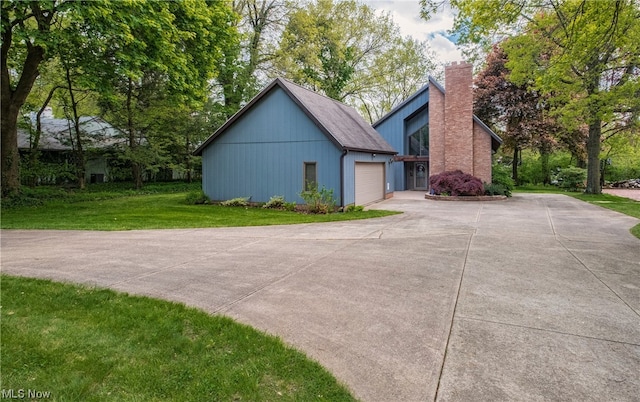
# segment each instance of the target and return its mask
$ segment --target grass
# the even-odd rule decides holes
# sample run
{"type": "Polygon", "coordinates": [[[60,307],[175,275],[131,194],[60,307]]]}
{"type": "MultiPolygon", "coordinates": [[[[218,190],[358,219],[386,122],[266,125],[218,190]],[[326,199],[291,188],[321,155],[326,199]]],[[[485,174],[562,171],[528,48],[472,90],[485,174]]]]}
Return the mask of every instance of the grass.
{"type": "MultiPolygon", "coordinates": [[[[545,193],[559,193],[568,195],[585,202],[612,210],[640,219],[640,202],[630,199],[609,194],[600,194],[596,195],[590,194],[585,194],[581,192],[568,192],[553,186],[539,186],[530,185],[526,186],[518,186],[514,192],[545,193]]],[[[640,239],[640,223],[629,230],[636,237],[640,239]]]]}
{"type": "Polygon", "coordinates": [[[312,400],[349,401],[354,400],[347,389],[318,364],[284,344],[277,338],[263,334],[228,318],[210,315],[184,305],[141,297],[133,297],[112,291],[2,275],[2,322],[2,390],[50,392],[51,400],[118,401],[224,400],[229,401],[312,400]]]}
{"type": "Polygon", "coordinates": [[[199,185],[187,185],[183,183],[151,186],[140,192],[124,189],[120,186],[97,185],[85,191],[67,192],[57,189],[52,190],[54,195],[46,192],[25,197],[26,201],[18,202],[3,208],[0,228],[8,229],[122,230],[221,227],[258,226],[323,222],[363,219],[392,215],[398,212],[376,210],[326,214],[302,214],[294,212],[242,207],[224,207],[216,205],[188,205],[185,200],[189,192],[199,189],[199,185]]]}

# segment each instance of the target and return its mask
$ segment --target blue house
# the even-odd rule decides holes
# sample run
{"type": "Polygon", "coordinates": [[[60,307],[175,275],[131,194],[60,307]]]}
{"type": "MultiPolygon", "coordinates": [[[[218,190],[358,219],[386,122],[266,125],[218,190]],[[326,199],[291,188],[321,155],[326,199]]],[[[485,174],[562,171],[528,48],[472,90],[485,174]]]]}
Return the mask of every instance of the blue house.
{"type": "Polygon", "coordinates": [[[395,156],[392,170],[394,191],[413,190],[429,190],[429,176],[452,170],[460,170],[473,175],[490,184],[491,178],[492,154],[498,149],[502,141],[499,137],[473,114],[472,65],[465,63],[453,63],[445,67],[445,80],[448,91],[431,77],[427,84],[372,125],[391,146],[400,153],[395,156]]]}
{"type": "Polygon", "coordinates": [[[202,144],[193,154],[202,156],[203,190],[211,199],[220,201],[241,197],[250,197],[250,202],[267,202],[272,196],[284,196],[288,202],[304,203],[299,195],[308,183],[316,183],[320,188],[333,189],[336,202],[340,206],[369,204],[392,196],[394,186],[392,180],[392,163],[396,151],[352,108],[278,77],[202,144]]]}

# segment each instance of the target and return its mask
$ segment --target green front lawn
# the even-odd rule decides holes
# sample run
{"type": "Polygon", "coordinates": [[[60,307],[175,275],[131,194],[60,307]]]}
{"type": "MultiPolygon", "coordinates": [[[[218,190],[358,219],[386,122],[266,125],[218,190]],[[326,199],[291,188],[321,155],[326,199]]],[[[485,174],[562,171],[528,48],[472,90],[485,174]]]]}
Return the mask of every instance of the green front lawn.
{"type": "Polygon", "coordinates": [[[372,218],[391,215],[399,212],[377,210],[317,215],[258,208],[224,207],[217,205],[188,205],[185,201],[189,190],[167,186],[157,186],[155,191],[145,194],[123,189],[103,190],[111,187],[96,187],[85,192],[63,193],[55,192],[53,197],[45,200],[37,199],[33,202],[36,206],[20,205],[2,209],[2,216],[0,227],[4,229],[52,229],[117,230],[189,228],[255,226],[339,221],[372,218]]]}
{"type": "Polygon", "coordinates": [[[31,390],[49,394],[52,400],[95,401],[294,401],[322,400],[331,401],[353,401],[348,390],[318,364],[272,337],[225,317],[211,316],[199,310],[168,302],[141,297],[133,297],[107,290],[75,286],[34,279],[18,278],[4,275],[0,277],[2,290],[1,323],[1,366],[3,391],[31,390]]]}

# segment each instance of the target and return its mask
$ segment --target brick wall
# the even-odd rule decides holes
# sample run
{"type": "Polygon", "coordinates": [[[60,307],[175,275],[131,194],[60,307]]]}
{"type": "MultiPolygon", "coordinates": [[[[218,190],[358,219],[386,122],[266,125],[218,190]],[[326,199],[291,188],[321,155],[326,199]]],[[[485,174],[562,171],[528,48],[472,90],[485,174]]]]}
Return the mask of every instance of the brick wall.
{"type": "Polygon", "coordinates": [[[473,125],[473,150],[474,168],[472,174],[480,179],[484,182],[491,183],[492,169],[492,147],[490,135],[479,125],[474,122],[473,125]]]}

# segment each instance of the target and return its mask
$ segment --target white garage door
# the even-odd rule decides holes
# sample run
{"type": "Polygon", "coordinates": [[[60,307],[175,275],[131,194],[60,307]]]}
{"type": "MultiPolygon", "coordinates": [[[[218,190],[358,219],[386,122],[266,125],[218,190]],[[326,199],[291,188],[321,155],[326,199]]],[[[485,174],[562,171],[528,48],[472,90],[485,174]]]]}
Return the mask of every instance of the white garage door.
{"type": "Polygon", "coordinates": [[[355,163],[355,205],[366,205],[384,199],[384,163],[355,163]]]}

